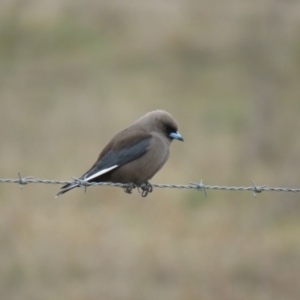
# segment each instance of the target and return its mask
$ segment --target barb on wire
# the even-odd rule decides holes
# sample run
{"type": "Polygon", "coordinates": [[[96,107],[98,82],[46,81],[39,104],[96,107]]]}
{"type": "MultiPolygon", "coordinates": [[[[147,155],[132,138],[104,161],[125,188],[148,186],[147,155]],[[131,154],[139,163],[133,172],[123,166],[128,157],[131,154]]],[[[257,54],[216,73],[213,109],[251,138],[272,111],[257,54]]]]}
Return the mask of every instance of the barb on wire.
{"type": "Polygon", "coordinates": [[[71,178],[74,180],[74,184],[75,183],[80,187],[84,187],[84,192],[86,193],[87,188],[88,184],[88,182],[79,178],[73,177],[71,178]]]}
{"type": "Polygon", "coordinates": [[[252,185],[253,183],[253,189],[254,187],[253,191],[253,195],[255,196],[258,194],[256,193],[260,193],[264,190],[261,189],[268,187],[266,185],[262,186],[257,186],[253,180],[251,178],[252,185]]]}
{"type": "Polygon", "coordinates": [[[19,188],[22,189],[22,186],[27,184],[29,182],[26,180],[33,178],[33,176],[30,176],[22,178],[20,174],[20,172],[18,172],[19,182],[18,180],[19,186],[19,188]]]}
{"type": "MultiPolygon", "coordinates": [[[[266,186],[268,185],[259,186],[251,179],[252,186],[227,186],[209,185],[205,185],[201,179],[200,183],[190,182],[190,185],[160,184],[152,184],[148,186],[137,187],[142,189],[142,196],[145,197],[148,193],[152,192],[152,188],[166,188],[189,189],[194,189],[199,191],[203,191],[205,196],[207,197],[207,190],[239,191],[252,191],[254,195],[261,193],[264,191],[275,192],[291,192],[295,193],[300,192],[300,188],[294,188],[272,187],[266,186]]],[[[80,187],[84,187],[86,192],[87,187],[92,185],[107,186],[114,186],[123,188],[129,194],[136,185],[120,183],[104,182],[87,182],[83,179],[72,177],[73,181],[64,181],[54,180],[40,179],[36,179],[32,176],[22,177],[20,173],[18,173],[18,179],[8,179],[0,178],[0,183],[15,183],[19,184],[20,188],[24,185],[31,183],[56,184],[63,184],[76,183],[80,187]]]]}
{"type": "Polygon", "coordinates": [[[203,179],[201,179],[200,183],[189,182],[191,183],[189,184],[195,185],[195,188],[200,191],[203,191],[206,198],[207,196],[206,187],[203,182],[203,179]]]}

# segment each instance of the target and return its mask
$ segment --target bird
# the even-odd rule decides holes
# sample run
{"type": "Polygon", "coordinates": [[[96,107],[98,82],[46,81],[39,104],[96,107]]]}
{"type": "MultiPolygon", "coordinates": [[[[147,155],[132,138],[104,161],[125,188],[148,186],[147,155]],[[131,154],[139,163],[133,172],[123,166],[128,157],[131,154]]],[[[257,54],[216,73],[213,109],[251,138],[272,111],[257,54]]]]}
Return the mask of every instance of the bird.
{"type": "MultiPolygon", "coordinates": [[[[139,187],[142,189],[142,196],[147,196],[148,192],[152,192],[152,187],[149,181],[163,166],[169,158],[171,141],[175,139],[181,141],[185,141],[179,132],[177,123],[170,113],[163,110],[155,110],[147,113],[136,121],[129,127],[116,134],[100,153],[96,161],[89,170],[80,177],[79,180],[87,183],[96,182],[108,182],[128,184],[124,189],[126,193],[131,193],[132,188],[139,187]]],[[[75,181],[64,185],[56,196],[57,197],[82,184],[75,181]]]]}

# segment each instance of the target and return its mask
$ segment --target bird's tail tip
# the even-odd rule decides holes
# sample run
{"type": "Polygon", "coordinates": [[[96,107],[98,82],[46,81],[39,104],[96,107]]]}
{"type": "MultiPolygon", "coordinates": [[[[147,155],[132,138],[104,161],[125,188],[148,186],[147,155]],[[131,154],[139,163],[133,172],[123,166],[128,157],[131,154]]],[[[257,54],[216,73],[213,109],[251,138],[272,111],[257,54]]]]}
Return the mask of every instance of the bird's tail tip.
{"type": "Polygon", "coordinates": [[[66,190],[63,190],[56,194],[57,195],[53,198],[57,198],[61,195],[68,191],[70,189],[66,190]]]}
{"type": "Polygon", "coordinates": [[[74,188],[78,186],[78,184],[68,184],[62,187],[60,192],[56,194],[57,195],[53,198],[57,198],[61,195],[74,188]]]}
{"type": "Polygon", "coordinates": [[[56,194],[55,198],[54,196],[55,199],[59,197],[59,196],[63,194],[62,192],[58,192],[60,193],[56,194]]]}

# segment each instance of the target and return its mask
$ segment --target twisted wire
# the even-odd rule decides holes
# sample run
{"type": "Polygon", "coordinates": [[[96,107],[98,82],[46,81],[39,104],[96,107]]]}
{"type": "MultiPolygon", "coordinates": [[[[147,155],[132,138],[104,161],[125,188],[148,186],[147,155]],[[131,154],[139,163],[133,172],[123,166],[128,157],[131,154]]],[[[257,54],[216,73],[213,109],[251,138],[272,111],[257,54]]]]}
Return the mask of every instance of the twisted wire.
{"type": "MultiPolygon", "coordinates": [[[[266,185],[260,186],[256,185],[252,179],[252,186],[230,186],[208,185],[204,184],[202,180],[198,183],[192,182],[189,184],[160,184],[152,183],[151,186],[155,188],[164,188],[187,189],[195,189],[203,192],[207,195],[207,190],[237,191],[252,191],[255,195],[264,191],[273,192],[290,192],[295,193],[300,192],[300,188],[273,187],[270,187],[266,185]]],[[[79,187],[96,186],[113,186],[125,188],[129,185],[122,183],[102,182],[97,183],[95,182],[88,182],[81,180],[77,178],[73,178],[73,181],[50,180],[46,179],[37,179],[32,176],[25,177],[21,177],[20,173],[17,174],[19,178],[15,179],[6,178],[0,178],[0,183],[14,183],[19,184],[20,188],[24,185],[33,183],[38,184],[63,184],[76,183],[79,187]]]]}

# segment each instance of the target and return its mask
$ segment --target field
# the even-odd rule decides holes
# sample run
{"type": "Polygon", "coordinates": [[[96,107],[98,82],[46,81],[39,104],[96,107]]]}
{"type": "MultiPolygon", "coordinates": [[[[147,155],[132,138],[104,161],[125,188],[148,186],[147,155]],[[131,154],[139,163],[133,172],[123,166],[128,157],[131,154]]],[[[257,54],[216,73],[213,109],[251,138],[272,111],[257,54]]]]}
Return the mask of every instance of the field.
{"type": "MultiPolygon", "coordinates": [[[[162,170],[152,179],[153,183],[186,184],[203,180],[206,185],[251,186],[251,178],[259,185],[300,188],[300,117],[300,4],[296,1],[207,1],[180,0],[176,1],[66,1],[14,1],[0,1],[0,178],[17,178],[17,174],[44,179],[68,180],[81,175],[94,163],[100,151],[113,135],[150,110],[165,109],[175,116],[185,143],[173,141],[170,159],[162,170]]],[[[90,300],[102,299],[227,300],[248,300],[300,299],[300,203],[298,194],[266,192],[253,196],[253,192],[209,191],[206,198],[203,192],[194,190],[156,189],[144,199],[135,191],[131,196],[114,187],[93,187],[74,190],[56,199],[60,185],[29,184],[19,190],[18,184],[0,184],[0,299],[14,300],[65,299],[90,300]]]]}

